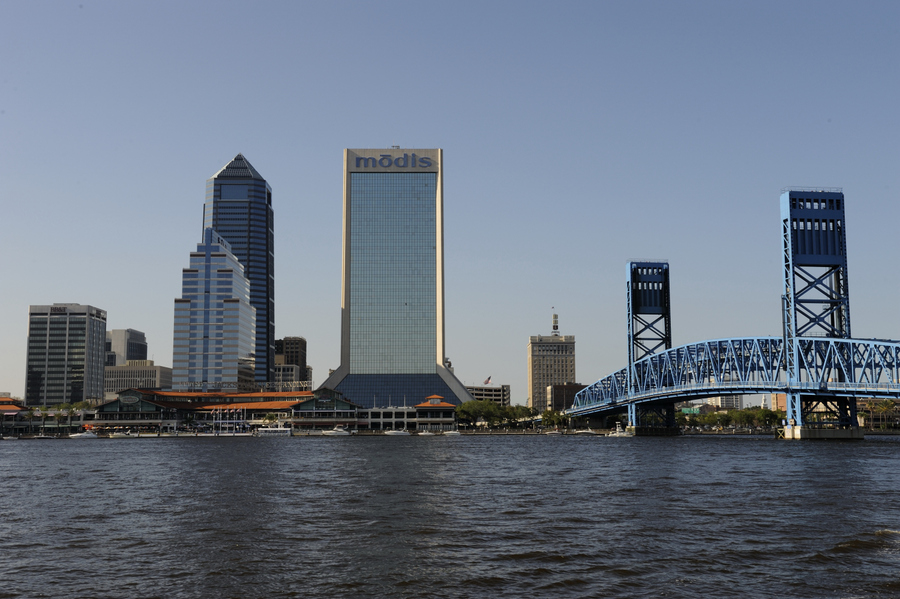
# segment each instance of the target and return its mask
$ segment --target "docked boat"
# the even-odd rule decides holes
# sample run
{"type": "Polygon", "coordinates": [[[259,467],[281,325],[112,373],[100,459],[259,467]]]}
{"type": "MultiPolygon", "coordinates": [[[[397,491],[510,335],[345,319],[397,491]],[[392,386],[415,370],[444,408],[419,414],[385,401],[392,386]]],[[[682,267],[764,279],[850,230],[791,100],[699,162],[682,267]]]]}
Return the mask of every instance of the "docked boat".
{"type": "Polygon", "coordinates": [[[345,436],[351,434],[349,430],[344,426],[340,425],[336,425],[333,429],[329,430],[322,431],[321,435],[334,436],[345,436]]]}
{"type": "Polygon", "coordinates": [[[579,430],[575,431],[576,436],[577,435],[596,435],[596,434],[593,430],[589,429],[582,429],[584,430],[579,430]]]}
{"type": "Polygon", "coordinates": [[[424,430],[419,432],[418,431],[418,436],[433,436],[436,434],[430,431],[424,430]]]}
{"type": "Polygon", "coordinates": [[[133,435],[130,431],[118,431],[109,433],[108,438],[137,438],[137,435],[133,435]]]}
{"type": "Polygon", "coordinates": [[[92,431],[86,431],[82,432],[69,435],[69,439],[94,439],[98,438],[98,435],[92,431]]]}
{"type": "Polygon", "coordinates": [[[557,430],[547,430],[549,431],[545,431],[541,434],[548,435],[562,435],[561,431],[557,430]]]}
{"type": "Polygon", "coordinates": [[[385,435],[398,436],[409,436],[410,434],[408,431],[404,430],[387,430],[383,432],[385,435]]]}
{"type": "MultiPolygon", "coordinates": [[[[272,427],[262,427],[255,430],[255,436],[260,437],[288,437],[292,436],[292,432],[290,428],[272,427]]],[[[227,433],[221,434],[219,436],[233,436],[227,433]]],[[[245,436],[239,433],[235,436],[245,436]]]]}
{"type": "Polygon", "coordinates": [[[460,436],[460,432],[457,430],[446,430],[448,431],[444,431],[443,430],[442,435],[460,436]]]}
{"type": "Polygon", "coordinates": [[[605,436],[610,437],[634,437],[634,433],[628,431],[624,429],[621,422],[616,422],[616,429],[605,436]]]}

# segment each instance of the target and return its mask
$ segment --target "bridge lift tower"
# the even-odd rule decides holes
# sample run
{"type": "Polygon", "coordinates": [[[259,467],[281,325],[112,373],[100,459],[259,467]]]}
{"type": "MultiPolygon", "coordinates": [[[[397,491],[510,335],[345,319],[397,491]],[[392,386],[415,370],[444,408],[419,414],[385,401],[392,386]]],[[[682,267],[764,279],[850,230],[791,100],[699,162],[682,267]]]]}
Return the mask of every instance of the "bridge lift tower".
{"type": "MultiPolygon", "coordinates": [[[[635,362],[647,356],[672,348],[669,267],[668,262],[629,262],[627,270],[628,374],[628,388],[631,393],[636,375],[634,368],[635,362]]],[[[640,427],[642,418],[654,413],[665,423],[665,427],[672,429],[676,426],[674,404],[653,408],[645,408],[632,403],[628,406],[628,424],[632,427],[640,427]]]]}
{"type": "MultiPolygon", "coordinates": [[[[835,431],[834,436],[859,437],[855,398],[840,398],[829,396],[826,388],[818,395],[798,392],[797,386],[800,381],[799,337],[851,338],[844,198],[841,188],[794,188],[781,191],[781,214],[783,233],[783,320],[787,386],[786,401],[787,422],[785,438],[804,438],[810,434],[811,416],[815,411],[816,425],[827,424],[829,428],[818,431],[815,436],[822,436],[824,430],[835,431]]],[[[817,356],[804,356],[806,362],[819,360],[817,356]]],[[[836,372],[835,377],[842,378],[842,372],[836,372]]]]}

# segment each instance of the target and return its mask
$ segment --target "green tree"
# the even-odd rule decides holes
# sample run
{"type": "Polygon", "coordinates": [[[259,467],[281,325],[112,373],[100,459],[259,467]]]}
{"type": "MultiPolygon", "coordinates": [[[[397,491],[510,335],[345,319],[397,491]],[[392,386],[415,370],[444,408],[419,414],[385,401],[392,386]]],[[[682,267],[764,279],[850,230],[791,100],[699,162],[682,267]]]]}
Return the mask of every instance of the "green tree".
{"type": "Polygon", "coordinates": [[[71,414],[70,415],[71,405],[66,403],[56,405],[56,410],[54,414],[54,417],[57,422],[57,431],[59,428],[66,420],[68,416],[70,420],[71,414]]]}
{"type": "Polygon", "coordinates": [[[497,423],[505,418],[505,414],[496,403],[488,400],[472,400],[462,403],[456,410],[458,419],[466,422],[470,424],[477,424],[479,419],[484,420],[488,427],[494,427],[497,423]]]}
{"type": "Polygon", "coordinates": [[[559,412],[552,410],[546,410],[541,414],[542,424],[543,426],[549,428],[564,426],[567,420],[567,416],[559,412]]]}
{"type": "Polygon", "coordinates": [[[880,429],[886,429],[889,418],[893,413],[895,409],[895,405],[893,401],[894,400],[886,399],[877,404],[875,407],[875,411],[879,414],[881,421],[880,429]]]}
{"type": "Polygon", "coordinates": [[[753,425],[754,421],[756,420],[754,410],[736,410],[728,412],[737,426],[745,428],[753,425]]]}
{"type": "Polygon", "coordinates": [[[729,412],[717,412],[715,420],[717,425],[723,427],[729,426],[732,422],[733,418],[729,412]]]}
{"type": "Polygon", "coordinates": [[[23,415],[29,422],[29,433],[33,433],[33,421],[36,416],[34,408],[29,408],[23,415]]]}
{"type": "Polygon", "coordinates": [[[877,408],[877,403],[873,401],[868,401],[863,404],[864,409],[868,412],[868,428],[873,431],[874,425],[874,414],[877,408]]]}
{"type": "Polygon", "coordinates": [[[45,422],[47,417],[49,413],[49,407],[45,405],[39,406],[41,421],[41,434],[43,435],[45,432],[45,422]]]}

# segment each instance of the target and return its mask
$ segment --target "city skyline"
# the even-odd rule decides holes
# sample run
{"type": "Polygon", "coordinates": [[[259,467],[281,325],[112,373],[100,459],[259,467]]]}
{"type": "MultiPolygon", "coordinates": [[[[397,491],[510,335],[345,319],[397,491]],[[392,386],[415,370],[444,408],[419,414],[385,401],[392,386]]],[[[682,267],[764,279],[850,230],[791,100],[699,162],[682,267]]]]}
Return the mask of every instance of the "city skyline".
{"type": "Polygon", "coordinates": [[[0,92],[0,188],[5,254],[0,326],[0,391],[24,394],[28,307],[69,301],[107,310],[109,328],[145,331],[151,360],[172,366],[172,298],[179,294],[184,255],[196,240],[203,180],[239,151],[253,160],[278,192],[276,296],[280,297],[275,337],[304,336],[318,387],[340,362],[341,149],[347,147],[442,147],[448,156],[446,233],[447,352],[462,383],[476,386],[488,376],[512,387],[512,403],[523,404],[527,395],[525,348],[531,335],[549,335],[548,318],[555,311],[578,341],[577,382],[588,384],[626,365],[625,265],[630,261],[665,260],[671,265],[672,345],[713,338],[781,334],[779,194],[790,186],[843,187],[846,200],[848,258],[855,336],[900,339],[900,321],[882,307],[899,286],[891,257],[900,213],[896,139],[900,124],[896,107],[899,6],[893,3],[806,2],[723,5],[709,2],[577,3],[552,12],[538,3],[459,3],[418,7],[354,5],[352,11],[325,3],[268,3],[240,16],[202,1],[185,6],[91,3],[47,7],[14,1],[5,4],[0,27],[0,56],[7,66],[0,92]],[[251,73],[265,86],[214,88],[209,74],[226,68],[251,73]],[[235,52],[231,40],[251,36],[260,41],[235,52]]]}

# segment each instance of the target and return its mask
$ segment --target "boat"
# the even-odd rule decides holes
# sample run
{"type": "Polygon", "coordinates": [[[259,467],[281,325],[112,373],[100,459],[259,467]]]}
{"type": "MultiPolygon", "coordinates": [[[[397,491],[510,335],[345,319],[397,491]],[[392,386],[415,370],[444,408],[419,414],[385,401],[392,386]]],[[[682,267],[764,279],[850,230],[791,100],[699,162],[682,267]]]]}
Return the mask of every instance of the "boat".
{"type": "Polygon", "coordinates": [[[109,433],[108,438],[137,438],[137,435],[132,435],[130,431],[118,431],[109,433]]]}
{"type": "MultiPolygon", "coordinates": [[[[256,429],[255,436],[260,437],[288,437],[292,436],[292,432],[290,428],[272,427],[263,427],[256,429]]],[[[218,436],[233,436],[233,435],[227,433],[223,433],[218,436]]],[[[245,436],[245,435],[238,433],[234,435],[235,436],[245,436]]]]}
{"type": "Polygon", "coordinates": [[[321,435],[334,436],[340,436],[351,435],[350,431],[347,430],[346,426],[340,425],[336,425],[333,429],[329,430],[322,431],[321,435]]]}
{"type": "Polygon", "coordinates": [[[400,436],[409,436],[410,434],[408,431],[404,430],[387,430],[383,432],[385,435],[400,436]]]}
{"type": "Polygon", "coordinates": [[[579,430],[575,431],[576,436],[577,435],[596,435],[596,434],[593,430],[589,429],[582,429],[584,430],[579,430]]]}
{"type": "Polygon", "coordinates": [[[424,431],[417,432],[418,436],[434,436],[434,433],[430,431],[426,430],[422,430],[424,431]]]}
{"type": "Polygon", "coordinates": [[[457,430],[448,430],[441,433],[444,435],[459,436],[461,433],[457,430]]]}
{"type": "Polygon", "coordinates": [[[86,431],[82,432],[69,435],[69,439],[94,439],[98,438],[98,435],[92,431],[86,431]]]}
{"type": "Polygon", "coordinates": [[[621,422],[616,422],[616,429],[605,436],[610,437],[634,437],[634,433],[628,431],[624,429],[621,422]]]}
{"type": "Polygon", "coordinates": [[[542,434],[547,435],[561,435],[562,433],[558,430],[547,430],[542,433],[542,434]]]}

